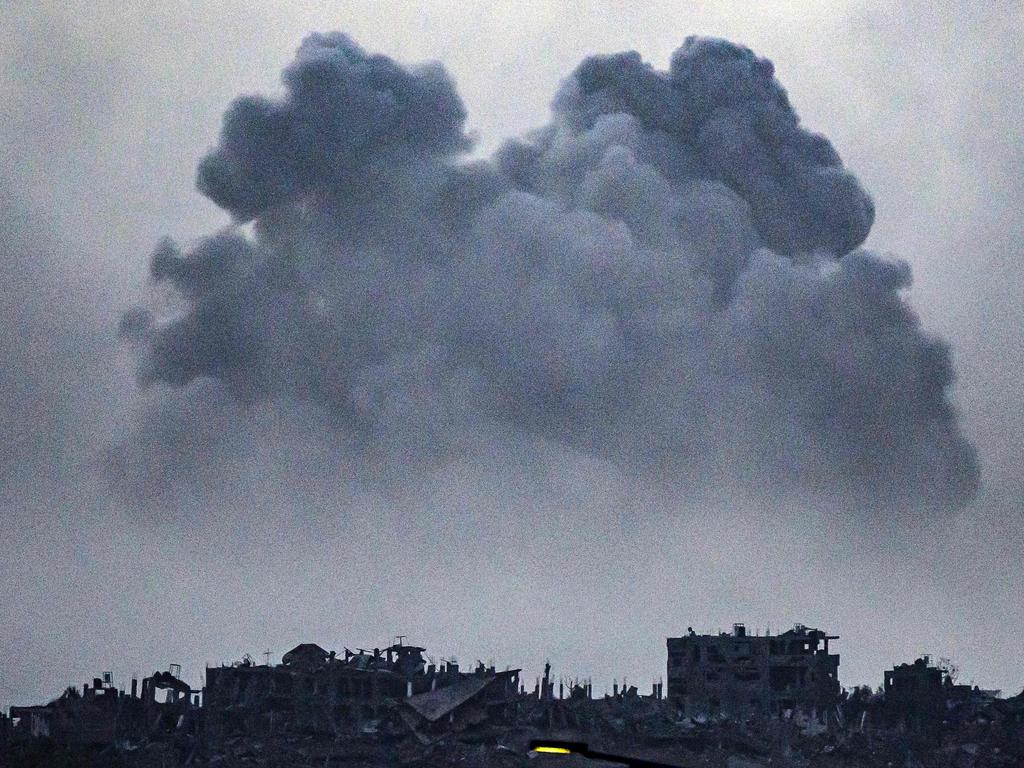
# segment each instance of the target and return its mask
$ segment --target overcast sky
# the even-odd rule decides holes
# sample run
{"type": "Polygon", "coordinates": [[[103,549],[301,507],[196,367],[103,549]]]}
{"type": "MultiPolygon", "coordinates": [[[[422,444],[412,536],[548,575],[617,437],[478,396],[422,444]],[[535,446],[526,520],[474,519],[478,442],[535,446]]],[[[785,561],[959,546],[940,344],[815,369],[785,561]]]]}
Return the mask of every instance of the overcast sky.
{"type": "Polygon", "coordinates": [[[842,683],[881,683],[883,669],[927,652],[955,660],[965,679],[1015,695],[1024,685],[1019,639],[1024,631],[1024,395],[1024,286],[1016,260],[1024,243],[1024,11],[1020,2],[986,3],[984,11],[949,3],[864,2],[682,3],[161,3],[142,11],[112,2],[14,3],[0,7],[0,436],[0,576],[0,705],[35,703],[110,668],[121,680],[178,662],[195,685],[204,666],[312,641],[329,648],[380,646],[400,633],[437,655],[523,666],[530,681],[550,658],[557,674],[593,677],[598,688],[624,676],[644,687],[664,675],[664,638],[694,628],[821,626],[840,636],[842,683]],[[240,402],[201,387],[184,394],[135,384],[136,358],[116,337],[121,315],[133,305],[175,301],[148,280],[149,256],[164,235],[188,247],[231,219],[195,189],[196,166],[217,141],[223,113],[238,94],[281,94],[281,73],[308,32],[334,30],[401,63],[442,62],[463,99],[478,158],[550,120],[550,104],[561,83],[587,55],[633,50],[661,70],[689,34],[724,36],[770,59],[804,125],[825,135],[874,200],[875,222],[865,247],[911,266],[915,281],[905,296],[928,332],[948,341],[958,379],[951,392],[963,432],[978,452],[981,490],[961,509],[886,522],[867,514],[837,514],[827,499],[720,489],[679,492],[570,445],[484,452],[408,478],[367,482],[348,456],[348,439],[314,402],[240,402]],[[139,489],[139,479],[173,474],[159,498],[139,489]],[[121,450],[142,434],[146,453],[121,450]]]}

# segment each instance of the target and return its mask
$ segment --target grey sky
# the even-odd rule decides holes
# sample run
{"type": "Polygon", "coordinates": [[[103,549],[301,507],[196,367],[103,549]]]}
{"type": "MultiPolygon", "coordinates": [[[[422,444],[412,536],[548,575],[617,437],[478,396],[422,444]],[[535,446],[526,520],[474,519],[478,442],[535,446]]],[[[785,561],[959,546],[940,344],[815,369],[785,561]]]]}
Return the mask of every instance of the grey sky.
{"type": "MultiPolygon", "coordinates": [[[[656,4],[515,3],[491,5],[167,3],[140,11],[115,3],[16,3],[0,9],[0,271],[4,327],[30,327],[1,343],[4,444],[19,446],[0,465],[4,628],[0,630],[0,704],[27,703],[106,668],[122,676],[178,660],[196,681],[203,664],[310,640],[329,646],[381,644],[399,632],[439,653],[523,665],[532,674],[550,656],[557,672],[649,682],[663,672],[663,636],[743,620],[754,626],[816,623],[842,634],[842,681],[878,683],[883,667],[923,651],[953,657],[976,682],[1017,692],[1024,683],[1018,648],[1024,625],[1022,397],[1024,291],[1016,259],[1024,240],[1021,139],[1024,18],[1020,3],[990,4],[983,12],[931,3],[768,3],[756,12],[734,3],[656,4]],[[439,59],[453,76],[482,154],[544,122],[558,85],[586,55],[635,49],[660,69],[689,33],[725,36],[770,59],[805,125],[826,135],[875,200],[876,220],[867,246],[909,261],[915,273],[910,299],[926,326],[952,344],[963,428],[980,453],[982,492],[963,513],[869,533],[796,499],[765,501],[738,490],[728,506],[653,489],[586,455],[548,450],[460,463],[411,487],[365,487],[315,408],[187,404],[201,429],[155,435],[169,455],[193,454],[194,492],[150,507],[110,488],[108,454],[143,415],[168,403],[133,386],[131,357],[115,341],[120,312],[147,297],[147,256],[163,234],[187,243],[227,222],[226,216],[193,189],[196,162],[215,143],[222,112],[238,93],[278,93],[280,73],[307,32],[337,30],[402,62],[439,59]],[[27,391],[43,406],[36,414],[17,407],[27,391]]],[[[167,471],[159,455],[144,457],[143,473],[167,471]]]]}

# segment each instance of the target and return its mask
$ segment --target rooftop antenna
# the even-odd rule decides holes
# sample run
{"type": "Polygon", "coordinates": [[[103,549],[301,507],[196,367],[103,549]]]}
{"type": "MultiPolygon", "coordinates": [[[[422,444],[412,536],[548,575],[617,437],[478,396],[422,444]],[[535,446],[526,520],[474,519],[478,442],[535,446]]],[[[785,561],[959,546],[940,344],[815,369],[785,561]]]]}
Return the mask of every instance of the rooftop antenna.
{"type": "Polygon", "coordinates": [[[268,649],[263,652],[264,657],[265,655],[266,662],[266,666],[270,667],[270,661],[271,651],[268,649]]]}
{"type": "Polygon", "coordinates": [[[396,643],[399,647],[404,645],[404,640],[408,638],[407,637],[406,635],[396,635],[395,637],[396,643]]]}

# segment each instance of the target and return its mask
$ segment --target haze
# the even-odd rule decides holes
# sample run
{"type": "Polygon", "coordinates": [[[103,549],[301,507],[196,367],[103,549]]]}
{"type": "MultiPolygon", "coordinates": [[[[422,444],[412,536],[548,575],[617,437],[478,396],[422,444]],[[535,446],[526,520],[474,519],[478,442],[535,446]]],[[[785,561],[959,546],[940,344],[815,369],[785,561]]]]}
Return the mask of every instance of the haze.
{"type": "MultiPolygon", "coordinates": [[[[1019,3],[989,4],[984,12],[932,3],[778,3],[740,12],[735,5],[526,3],[490,5],[166,3],[140,12],[114,3],[20,3],[0,9],[0,363],[0,513],[3,521],[0,650],[0,705],[34,703],[109,668],[120,680],[177,662],[197,684],[204,664],[281,652],[304,640],[330,648],[382,646],[401,633],[434,654],[524,667],[527,681],[550,659],[556,674],[592,676],[598,688],[624,676],[643,687],[664,675],[664,637],[743,621],[763,631],[802,622],[838,633],[843,684],[880,683],[883,669],[925,652],[952,658],[977,684],[1016,694],[1024,684],[1018,640],[1024,630],[1024,492],[1022,282],[1016,262],[1022,243],[1023,10],[1019,3]],[[562,83],[586,57],[632,50],[661,71],[690,34],[726,38],[769,59],[804,127],[825,135],[874,202],[874,223],[863,247],[911,267],[914,285],[903,293],[927,334],[947,341],[957,381],[948,394],[957,411],[948,437],[910,452],[931,462],[962,434],[977,453],[978,490],[920,473],[942,499],[891,508],[870,494],[851,499],[828,472],[818,490],[739,478],[752,453],[723,459],[680,485],[677,456],[629,450],[601,420],[580,431],[559,412],[533,421],[503,414],[502,430],[471,429],[470,449],[437,461],[432,445],[409,448],[407,429],[372,431],[372,456],[333,400],[274,389],[270,398],[237,398],[206,377],[181,390],[173,374],[139,376],[140,351],[117,336],[133,306],[168,315],[182,310],[182,297],[150,280],[151,256],[166,235],[187,250],[230,223],[230,216],[196,190],[196,168],[217,143],[223,114],[239,94],[283,95],[279,77],[308,33],[335,31],[406,66],[434,60],[445,66],[466,109],[473,158],[488,159],[508,141],[552,122],[551,104],[562,83]]],[[[664,391],[646,390],[621,413],[633,420],[664,391]]],[[[503,357],[492,375],[520,370],[503,357]]]]}

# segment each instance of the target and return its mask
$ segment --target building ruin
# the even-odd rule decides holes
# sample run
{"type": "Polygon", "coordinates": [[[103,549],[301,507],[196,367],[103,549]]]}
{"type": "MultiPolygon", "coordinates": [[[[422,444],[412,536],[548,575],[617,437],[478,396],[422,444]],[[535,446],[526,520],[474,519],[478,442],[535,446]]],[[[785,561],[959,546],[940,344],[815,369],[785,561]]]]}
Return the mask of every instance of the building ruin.
{"type": "Polygon", "coordinates": [[[329,652],[314,644],[301,644],[284,655],[280,665],[257,665],[248,660],[231,665],[207,667],[204,694],[207,733],[211,738],[295,731],[314,734],[372,733],[394,729],[399,716],[411,726],[433,731],[439,728],[457,728],[471,721],[475,723],[502,713],[519,692],[519,669],[499,672],[492,666],[479,665],[471,671],[462,671],[456,662],[428,663],[424,657],[425,648],[397,643],[385,649],[329,652]]]}
{"type": "Polygon", "coordinates": [[[148,738],[159,738],[163,735],[186,733],[194,729],[200,694],[179,678],[180,668],[172,664],[172,670],[155,672],[152,676],[143,679],[140,693],[137,679],[132,678],[129,692],[114,687],[111,673],[107,672],[78,689],[70,686],[57,698],[47,704],[11,707],[8,727],[10,740],[45,738],[59,743],[86,746],[107,744],[144,735],[148,738]]]}
{"type": "Polygon", "coordinates": [[[667,698],[674,703],[681,714],[748,716],[782,715],[789,711],[799,711],[817,716],[836,701],[840,691],[838,677],[839,655],[830,653],[829,642],[839,638],[823,631],[799,625],[779,635],[749,635],[744,624],[735,624],[731,633],[697,635],[691,628],[685,636],[667,639],[667,698]]]}
{"type": "Polygon", "coordinates": [[[948,718],[973,716],[993,703],[1001,692],[997,690],[983,690],[976,686],[956,683],[957,670],[945,661],[934,662],[930,656],[925,655],[910,663],[897,665],[884,673],[884,719],[888,725],[916,730],[931,730],[948,718]]]}
{"type": "Polygon", "coordinates": [[[119,690],[108,673],[41,706],[11,708],[9,717],[0,715],[0,764],[13,755],[16,765],[48,765],[74,758],[105,760],[112,755],[134,767],[172,766],[368,765],[525,766],[525,744],[536,735],[566,734],[623,745],[695,764],[714,754],[756,756],[761,766],[802,754],[801,760],[835,756],[835,768],[848,768],[847,756],[868,754],[880,767],[911,753],[942,755],[953,766],[1016,768],[1024,758],[1024,695],[1002,700],[995,693],[956,683],[951,668],[926,657],[888,670],[882,690],[864,686],[843,692],[837,683],[839,657],[829,651],[834,635],[801,625],[780,634],[750,635],[744,625],[734,625],[732,632],[668,638],[668,687],[655,681],[648,696],[618,677],[609,692],[595,697],[590,679],[553,677],[549,662],[530,691],[520,683],[520,669],[497,670],[488,662],[464,669],[453,659],[434,663],[421,647],[398,642],[384,649],[329,651],[313,643],[302,643],[284,654],[279,664],[257,664],[249,655],[235,663],[206,667],[205,686],[195,691],[181,677],[177,664],[119,690]]]}

